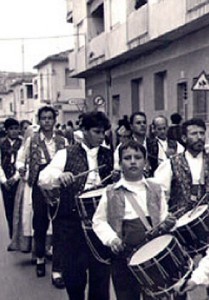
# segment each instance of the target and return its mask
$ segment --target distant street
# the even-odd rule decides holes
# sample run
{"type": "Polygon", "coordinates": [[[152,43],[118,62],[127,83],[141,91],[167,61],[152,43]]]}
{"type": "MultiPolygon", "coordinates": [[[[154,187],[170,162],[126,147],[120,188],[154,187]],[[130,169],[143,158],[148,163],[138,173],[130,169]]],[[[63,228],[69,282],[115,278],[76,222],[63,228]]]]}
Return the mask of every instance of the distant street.
{"type": "MultiPolygon", "coordinates": [[[[51,264],[49,261],[47,264],[47,272],[46,277],[42,278],[36,278],[35,267],[31,265],[30,258],[31,260],[31,255],[17,252],[8,252],[7,247],[9,243],[6,224],[3,207],[1,193],[0,195],[0,235],[1,239],[0,250],[0,270],[1,274],[0,279],[0,300],[68,300],[68,298],[65,290],[58,290],[52,286],[50,277],[51,271],[51,264]]],[[[188,300],[206,300],[206,294],[204,289],[198,287],[188,298],[188,300]]],[[[113,291],[111,287],[111,300],[116,300],[113,291]]]]}

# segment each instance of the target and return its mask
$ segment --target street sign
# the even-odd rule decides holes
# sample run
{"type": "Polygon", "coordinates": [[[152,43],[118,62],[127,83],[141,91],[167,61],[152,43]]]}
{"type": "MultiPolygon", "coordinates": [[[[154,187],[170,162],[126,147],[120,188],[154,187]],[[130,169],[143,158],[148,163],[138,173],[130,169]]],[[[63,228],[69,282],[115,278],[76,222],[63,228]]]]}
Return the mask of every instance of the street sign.
{"type": "Polygon", "coordinates": [[[209,92],[209,80],[205,72],[203,70],[196,80],[192,87],[192,90],[195,91],[206,91],[208,90],[209,92]]]}
{"type": "Polygon", "coordinates": [[[93,100],[93,101],[95,105],[100,106],[105,104],[105,99],[101,96],[100,95],[96,96],[93,100]]]}

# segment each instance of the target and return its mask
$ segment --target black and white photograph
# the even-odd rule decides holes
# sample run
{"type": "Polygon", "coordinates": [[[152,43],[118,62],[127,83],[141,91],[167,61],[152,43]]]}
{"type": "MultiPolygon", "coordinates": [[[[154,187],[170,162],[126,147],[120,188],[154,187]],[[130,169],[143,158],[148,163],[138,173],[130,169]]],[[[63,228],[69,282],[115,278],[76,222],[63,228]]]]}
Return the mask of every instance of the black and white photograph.
{"type": "Polygon", "coordinates": [[[209,300],[209,0],[0,0],[0,234],[1,238],[0,255],[0,300],[209,300]]]}

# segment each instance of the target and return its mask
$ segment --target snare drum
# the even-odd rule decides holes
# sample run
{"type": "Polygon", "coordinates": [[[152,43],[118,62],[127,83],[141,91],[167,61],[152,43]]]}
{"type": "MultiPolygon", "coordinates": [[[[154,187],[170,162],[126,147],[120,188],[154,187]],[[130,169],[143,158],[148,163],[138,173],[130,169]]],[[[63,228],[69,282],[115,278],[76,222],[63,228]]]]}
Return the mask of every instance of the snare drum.
{"type": "Polygon", "coordinates": [[[200,205],[200,206],[194,209],[195,210],[190,210],[177,220],[176,227],[174,232],[179,241],[185,248],[190,254],[195,254],[207,248],[208,243],[209,229],[209,212],[208,205],[200,205]]]}
{"type": "Polygon", "coordinates": [[[178,283],[181,280],[189,276],[192,270],[192,260],[186,252],[181,246],[178,241],[174,236],[170,235],[164,235],[154,239],[141,247],[132,255],[129,261],[128,266],[138,281],[142,289],[144,289],[147,294],[153,297],[169,295],[172,293],[173,289],[178,283]]]}
{"type": "Polygon", "coordinates": [[[82,193],[77,197],[76,201],[79,214],[82,221],[82,225],[87,243],[92,253],[97,260],[103,263],[109,264],[110,262],[111,251],[109,247],[103,245],[102,243],[94,232],[92,228],[92,218],[101,198],[102,194],[105,189],[106,188],[100,188],[98,189],[86,191],[82,193]]]}
{"type": "Polygon", "coordinates": [[[77,199],[77,205],[79,214],[84,224],[85,228],[91,230],[92,228],[92,218],[95,211],[98,205],[101,198],[103,192],[105,188],[102,188],[98,189],[86,191],[85,191],[78,196],[77,199]]]}

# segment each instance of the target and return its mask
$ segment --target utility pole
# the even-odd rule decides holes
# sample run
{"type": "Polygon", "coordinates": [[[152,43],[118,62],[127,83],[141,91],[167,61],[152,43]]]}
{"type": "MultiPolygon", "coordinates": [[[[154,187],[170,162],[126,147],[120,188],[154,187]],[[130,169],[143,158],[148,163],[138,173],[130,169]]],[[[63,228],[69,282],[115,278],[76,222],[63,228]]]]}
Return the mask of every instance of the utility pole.
{"type": "Polygon", "coordinates": [[[22,63],[22,78],[24,78],[24,74],[25,70],[24,71],[25,67],[25,60],[24,62],[25,56],[24,41],[23,37],[21,40],[21,49],[22,63]]]}

